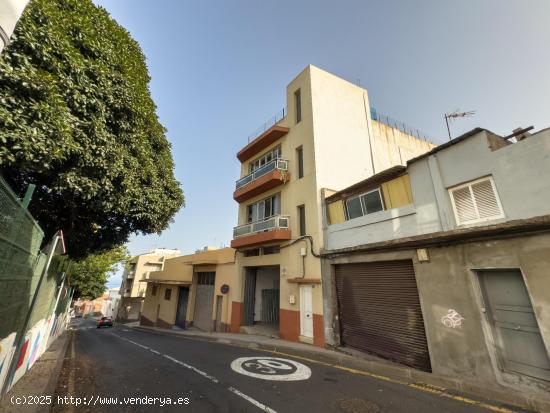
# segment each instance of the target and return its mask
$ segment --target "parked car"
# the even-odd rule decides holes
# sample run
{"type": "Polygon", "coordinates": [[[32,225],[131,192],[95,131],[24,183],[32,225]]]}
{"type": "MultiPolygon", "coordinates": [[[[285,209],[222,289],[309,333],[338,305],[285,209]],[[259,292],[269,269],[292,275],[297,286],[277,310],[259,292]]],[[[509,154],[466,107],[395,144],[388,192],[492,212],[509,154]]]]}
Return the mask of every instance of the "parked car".
{"type": "Polygon", "coordinates": [[[97,328],[106,327],[111,327],[113,326],[113,322],[112,317],[103,317],[97,321],[97,328]]]}

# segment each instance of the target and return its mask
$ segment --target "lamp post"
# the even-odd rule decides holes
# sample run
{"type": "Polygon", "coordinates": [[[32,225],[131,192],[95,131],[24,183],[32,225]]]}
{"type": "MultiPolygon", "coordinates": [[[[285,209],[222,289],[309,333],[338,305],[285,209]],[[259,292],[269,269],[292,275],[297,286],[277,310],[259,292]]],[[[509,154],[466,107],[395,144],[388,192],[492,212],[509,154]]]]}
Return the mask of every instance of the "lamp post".
{"type": "Polygon", "coordinates": [[[8,43],[17,23],[29,1],[30,0],[0,0],[0,54],[8,43]]]}

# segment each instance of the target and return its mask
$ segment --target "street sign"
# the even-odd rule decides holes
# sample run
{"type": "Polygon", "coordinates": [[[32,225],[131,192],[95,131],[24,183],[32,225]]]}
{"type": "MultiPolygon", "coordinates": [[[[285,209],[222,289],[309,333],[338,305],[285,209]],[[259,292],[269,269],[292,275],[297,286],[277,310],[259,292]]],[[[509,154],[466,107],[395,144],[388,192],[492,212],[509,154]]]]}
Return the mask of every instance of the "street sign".
{"type": "Polygon", "coordinates": [[[260,379],[278,381],[293,381],[306,380],[310,378],[311,374],[310,368],[305,365],[292,360],[273,357],[244,357],[234,360],[231,364],[231,369],[240,374],[260,379]]]}
{"type": "Polygon", "coordinates": [[[220,290],[222,294],[226,294],[228,293],[230,288],[229,285],[225,284],[223,284],[220,288],[220,290]]]}

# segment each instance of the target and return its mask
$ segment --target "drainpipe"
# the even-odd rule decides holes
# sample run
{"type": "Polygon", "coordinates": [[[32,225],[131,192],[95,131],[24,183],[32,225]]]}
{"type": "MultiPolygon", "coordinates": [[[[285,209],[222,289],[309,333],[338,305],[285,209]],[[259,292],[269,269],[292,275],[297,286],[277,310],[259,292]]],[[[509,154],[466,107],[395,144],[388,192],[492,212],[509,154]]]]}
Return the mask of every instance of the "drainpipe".
{"type": "Polygon", "coordinates": [[[12,35],[17,23],[29,1],[30,0],[0,0],[0,53],[3,51],[4,47],[8,45],[11,35],[12,35]]]}

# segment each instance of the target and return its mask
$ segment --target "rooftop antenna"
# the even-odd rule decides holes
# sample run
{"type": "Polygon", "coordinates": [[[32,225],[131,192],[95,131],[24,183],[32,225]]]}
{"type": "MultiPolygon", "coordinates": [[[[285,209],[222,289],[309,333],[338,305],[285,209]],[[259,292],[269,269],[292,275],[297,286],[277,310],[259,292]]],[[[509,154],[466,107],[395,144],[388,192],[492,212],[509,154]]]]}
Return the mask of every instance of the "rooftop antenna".
{"type": "Polygon", "coordinates": [[[476,111],[470,111],[460,112],[459,109],[458,109],[448,114],[446,112],[444,116],[446,123],[449,138],[449,142],[452,139],[450,129],[449,123],[450,119],[451,121],[458,118],[462,118],[474,115],[476,111]]]}

